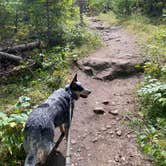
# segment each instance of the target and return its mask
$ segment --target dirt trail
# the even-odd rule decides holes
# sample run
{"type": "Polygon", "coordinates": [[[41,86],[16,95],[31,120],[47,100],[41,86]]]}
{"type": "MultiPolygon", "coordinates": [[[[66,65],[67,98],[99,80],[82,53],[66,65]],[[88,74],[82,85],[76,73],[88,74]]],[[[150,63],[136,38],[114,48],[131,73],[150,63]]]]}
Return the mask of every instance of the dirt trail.
{"type": "MultiPolygon", "coordinates": [[[[140,63],[140,53],[135,38],[129,34],[121,27],[111,27],[102,23],[101,21],[95,19],[91,19],[92,23],[92,28],[96,29],[101,35],[104,41],[105,45],[104,47],[99,49],[88,57],[88,61],[94,61],[89,65],[85,65],[85,59],[78,62],[81,67],[84,66],[88,71],[87,66],[95,70],[95,73],[91,73],[91,77],[86,74],[81,69],[78,73],[78,77],[80,81],[85,86],[92,90],[92,93],[88,99],[81,99],[76,103],[72,125],[71,138],[71,158],[72,166],[150,166],[153,164],[139,152],[135,139],[135,134],[128,126],[129,118],[128,114],[136,112],[137,108],[135,100],[135,88],[141,77],[141,74],[133,74],[133,70],[130,72],[132,75],[124,77],[124,72],[115,79],[111,76],[111,81],[102,81],[98,79],[94,79],[99,73],[100,79],[105,77],[105,70],[108,75],[108,70],[118,68],[118,74],[119,72],[119,68],[113,66],[116,64],[123,63],[127,64],[135,62],[140,63]],[[93,112],[94,108],[102,108],[105,114],[98,115],[93,112]],[[111,65],[107,65],[105,64],[100,66],[102,60],[106,59],[106,62],[111,61],[111,65]],[[96,64],[101,67],[99,72],[96,69],[96,64]],[[110,103],[103,104],[104,101],[108,101],[110,103]]],[[[59,154],[58,160],[52,164],[47,165],[54,165],[58,162],[60,163],[56,165],[64,165],[65,145],[64,147],[65,141],[60,145],[59,149],[64,155],[59,154]]],[[[123,66],[119,65],[121,71],[126,69],[123,66]]]]}

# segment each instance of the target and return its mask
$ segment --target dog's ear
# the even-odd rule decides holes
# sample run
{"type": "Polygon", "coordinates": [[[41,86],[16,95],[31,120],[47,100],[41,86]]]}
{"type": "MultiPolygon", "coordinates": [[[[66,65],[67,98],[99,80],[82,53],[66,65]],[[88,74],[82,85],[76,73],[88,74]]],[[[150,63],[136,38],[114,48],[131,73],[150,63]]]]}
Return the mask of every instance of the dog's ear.
{"type": "Polygon", "coordinates": [[[77,83],[77,73],[76,73],[70,85],[73,85],[76,81],[77,83]]]}

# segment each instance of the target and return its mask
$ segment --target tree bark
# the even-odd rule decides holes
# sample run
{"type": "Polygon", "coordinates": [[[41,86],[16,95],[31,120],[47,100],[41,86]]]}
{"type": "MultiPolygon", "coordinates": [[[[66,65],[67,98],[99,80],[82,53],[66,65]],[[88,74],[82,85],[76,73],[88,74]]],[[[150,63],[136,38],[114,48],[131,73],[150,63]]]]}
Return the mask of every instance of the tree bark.
{"type": "Polygon", "coordinates": [[[9,59],[15,62],[19,63],[22,59],[22,57],[16,56],[15,55],[3,52],[0,52],[0,61],[3,59],[9,59]]]}
{"type": "Polygon", "coordinates": [[[0,52],[12,53],[16,53],[26,51],[31,50],[35,48],[39,48],[40,46],[40,41],[39,40],[37,41],[26,44],[23,44],[11,47],[4,48],[0,49],[0,52]]]}

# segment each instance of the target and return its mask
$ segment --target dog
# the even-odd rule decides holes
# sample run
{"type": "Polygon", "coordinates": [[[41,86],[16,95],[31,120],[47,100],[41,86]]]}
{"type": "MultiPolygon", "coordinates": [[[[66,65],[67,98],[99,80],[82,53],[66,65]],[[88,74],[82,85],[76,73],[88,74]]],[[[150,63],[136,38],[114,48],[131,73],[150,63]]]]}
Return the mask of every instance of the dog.
{"type": "MultiPolygon", "coordinates": [[[[67,139],[68,132],[70,125],[70,114],[69,112],[71,108],[71,118],[73,114],[74,104],[75,100],[77,100],[81,97],[83,98],[87,98],[91,92],[91,91],[83,87],[80,82],[77,81],[77,74],[76,74],[73,79],[71,83],[67,85],[66,86],[65,88],[61,88],[53,92],[54,93],[50,96],[49,96],[47,100],[36,108],[30,113],[24,128],[24,149],[27,154],[27,155],[24,166],[34,166],[38,164],[45,164],[47,157],[55,147],[59,146],[54,142],[55,134],[55,128],[59,127],[61,133],[62,139],[65,135],[67,139]]],[[[60,140],[58,144],[61,142],[60,140]]]]}

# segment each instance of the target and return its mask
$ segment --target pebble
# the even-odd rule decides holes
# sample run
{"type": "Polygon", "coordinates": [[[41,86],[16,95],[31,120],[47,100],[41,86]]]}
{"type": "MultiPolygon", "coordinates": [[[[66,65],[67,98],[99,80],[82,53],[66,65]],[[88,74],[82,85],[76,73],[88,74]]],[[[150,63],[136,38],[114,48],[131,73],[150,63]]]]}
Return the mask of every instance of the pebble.
{"type": "Polygon", "coordinates": [[[114,160],[117,162],[119,162],[119,157],[117,156],[115,156],[114,160]]]}
{"type": "Polygon", "coordinates": [[[81,151],[80,147],[78,150],[77,148],[77,152],[81,152],[81,151]]]}
{"type": "Polygon", "coordinates": [[[128,133],[127,138],[131,138],[131,134],[130,136],[128,133]]]}
{"type": "Polygon", "coordinates": [[[122,119],[119,117],[114,118],[117,120],[115,121],[120,121],[122,119]]]}
{"type": "Polygon", "coordinates": [[[71,140],[71,144],[74,144],[72,145],[76,144],[76,141],[75,140],[71,140]]]}
{"type": "Polygon", "coordinates": [[[88,157],[91,157],[93,155],[89,154],[88,153],[88,157]]]}
{"type": "Polygon", "coordinates": [[[98,140],[99,139],[95,138],[91,141],[94,143],[98,141],[98,140]]]}
{"type": "Polygon", "coordinates": [[[108,129],[104,127],[101,128],[102,131],[106,131],[108,129]]]}
{"type": "Polygon", "coordinates": [[[125,157],[121,157],[122,161],[125,161],[126,160],[125,157]]]}
{"type": "Polygon", "coordinates": [[[113,110],[109,111],[110,114],[114,115],[118,115],[118,110],[113,110]]]}
{"type": "Polygon", "coordinates": [[[109,103],[109,101],[108,100],[104,100],[102,103],[105,105],[108,105],[109,103]]]}
{"type": "Polygon", "coordinates": [[[106,125],[106,128],[109,129],[111,128],[111,125],[106,125]]]}
{"type": "Polygon", "coordinates": [[[97,114],[104,114],[105,112],[103,107],[97,107],[93,109],[93,112],[97,114]]]}
{"type": "Polygon", "coordinates": [[[111,135],[115,132],[112,131],[107,132],[111,135]]]}
{"type": "Polygon", "coordinates": [[[80,157],[76,160],[83,160],[85,158],[82,157],[80,157]]]}
{"type": "Polygon", "coordinates": [[[96,134],[99,135],[102,133],[99,131],[97,131],[96,134]]]}
{"type": "Polygon", "coordinates": [[[123,135],[122,134],[122,131],[120,130],[119,130],[115,133],[119,136],[123,135]]]}

